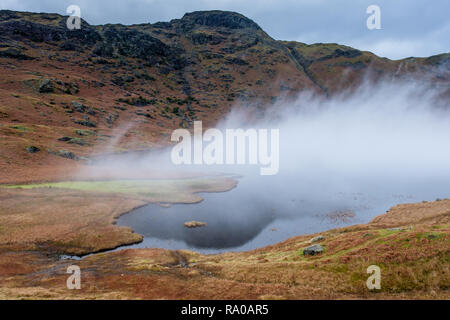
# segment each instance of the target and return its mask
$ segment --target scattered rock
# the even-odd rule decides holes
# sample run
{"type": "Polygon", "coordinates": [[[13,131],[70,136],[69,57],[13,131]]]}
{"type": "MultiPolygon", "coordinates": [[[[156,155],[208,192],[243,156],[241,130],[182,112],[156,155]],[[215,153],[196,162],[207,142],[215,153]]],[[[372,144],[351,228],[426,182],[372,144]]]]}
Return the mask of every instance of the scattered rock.
{"type": "Polygon", "coordinates": [[[303,255],[314,255],[322,253],[324,249],[323,248],[321,245],[317,244],[308,247],[303,250],[303,255]]]}
{"type": "Polygon", "coordinates": [[[82,104],[82,103],[76,101],[72,101],[73,110],[82,113],[87,113],[91,115],[95,115],[97,113],[93,109],[87,106],[82,104]]]}
{"type": "Polygon", "coordinates": [[[88,130],[75,130],[75,133],[80,136],[85,136],[94,135],[95,133],[95,132],[88,130]]]}
{"type": "Polygon", "coordinates": [[[79,49],[79,48],[73,41],[67,40],[63,42],[58,46],[61,50],[68,51],[75,51],[79,49]]]}
{"type": "Polygon", "coordinates": [[[184,226],[188,228],[192,228],[203,227],[207,225],[206,223],[197,221],[188,221],[190,222],[186,222],[185,221],[184,226]]]}
{"type": "Polygon", "coordinates": [[[78,158],[74,153],[64,150],[59,150],[58,152],[60,156],[68,159],[77,160],[78,158]]]}
{"type": "Polygon", "coordinates": [[[137,73],[135,74],[136,78],[141,79],[147,80],[154,81],[157,79],[148,73],[146,72],[143,73],[137,73]]]}
{"type": "Polygon", "coordinates": [[[56,152],[52,150],[49,149],[48,152],[51,154],[65,158],[73,160],[78,160],[81,159],[74,154],[74,153],[64,150],[59,150],[56,152]]]}
{"type": "Polygon", "coordinates": [[[154,118],[151,114],[144,112],[138,112],[140,111],[134,113],[139,116],[144,116],[151,119],[155,119],[154,118]]]}
{"type": "Polygon", "coordinates": [[[137,97],[125,98],[120,98],[119,97],[118,102],[125,103],[129,105],[141,107],[141,106],[145,106],[152,105],[156,104],[156,99],[147,99],[141,96],[137,97]]]}
{"type": "Polygon", "coordinates": [[[192,42],[196,45],[204,45],[206,44],[215,45],[219,44],[225,40],[227,39],[223,37],[218,35],[213,34],[209,34],[202,32],[196,32],[191,35],[192,42]]]}
{"type": "Polygon", "coordinates": [[[114,76],[111,80],[111,82],[119,86],[123,86],[126,83],[130,83],[134,81],[135,80],[133,76],[129,75],[126,75],[122,76],[114,76]]]}
{"type": "Polygon", "coordinates": [[[87,109],[88,108],[81,103],[76,101],[72,101],[72,105],[75,111],[77,111],[81,113],[84,113],[87,109]]]}
{"type": "Polygon", "coordinates": [[[58,141],[66,142],[70,144],[76,144],[82,146],[87,145],[87,142],[84,140],[80,138],[64,137],[60,138],[59,137],[58,141]]]}
{"type": "Polygon", "coordinates": [[[352,49],[344,50],[337,48],[339,49],[335,49],[335,50],[332,54],[326,55],[316,60],[319,61],[323,61],[335,58],[343,57],[348,58],[354,58],[362,55],[362,52],[356,49],[352,49]]]}
{"type": "Polygon", "coordinates": [[[104,118],[109,126],[110,128],[112,124],[116,121],[119,116],[117,112],[113,114],[109,114],[105,116],[104,117],[104,118]]]}
{"type": "Polygon", "coordinates": [[[6,58],[10,58],[20,60],[31,60],[35,58],[33,57],[31,57],[23,53],[24,52],[16,48],[8,47],[7,49],[1,50],[0,51],[0,57],[6,58]]]}
{"type": "Polygon", "coordinates": [[[32,153],[32,154],[35,153],[39,152],[40,150],[38,147],[34,146],[30,146],[26,147],[27,152],[32,153]]]}
{"type": "Polygon", "coordinates": [[[67,142],[70,144],[76,144],[80,146],[84,146],[88,144],[86,141],[80,138],[72,138],[67,142]]]}
{"type": "Polygon", "coordinates": [[[310,243],[321,241],[325,239],[323,236],[319,235],[320,236],[315,237],[310,240],[310,243]]]}
{"type": "Polygon", "coordinates": [[[94,128],[97,127],[97,124],[89,120],[76,120],[75,123],[81,125],[94,128]]]}
{"type": "Polygon", "coordinates": [[[38,92],[41,93],[50,93],[54,92],[54,87],[53,82],[49,79],[43,78],[39,83],[38,92]]]}

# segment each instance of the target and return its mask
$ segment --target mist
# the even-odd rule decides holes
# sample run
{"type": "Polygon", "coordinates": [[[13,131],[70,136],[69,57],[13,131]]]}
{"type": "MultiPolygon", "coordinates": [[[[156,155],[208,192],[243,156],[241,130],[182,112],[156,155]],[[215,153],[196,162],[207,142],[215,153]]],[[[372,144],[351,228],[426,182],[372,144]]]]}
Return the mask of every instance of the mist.
{"type": "Polygon", "coordinates": [[[295,235],[318,232],[336,226],[367,222],[396,204],[446,198],[450,193],[450,120],[448,100],[442,99],[442,90],[423,83],[383,81],[377,84],[365,83],[357,89],[326,99],[309,92],[301,92],[294,98],[281,98],[273,105],[264,109],[237,108],[215,127],[221,130],[243,128],[279,129],[279,173],[271,176],[261,176],[258,165],[172,165],[170,157],[171,147],[137,155],[133,154],[110,158],[106,161],[97,161],[95,168],[101,167],[111,173],[110,177],[132,177],[137,173],[154,173],[182,172],[184,176],[202,173],[207,174],[240,175],[238,187],[231,191],[213,195],[205,194],[202,205],[177,205],[167,209],[158,209],[153,205],[122,217],[118,225],[128,225],[147,237],[140,246],[153,245],[170,248],[191,248],[207,253],[228,250],[247,250],[278,242],[295,235]],[[207,221],[208,227],[195,230],[184,230],[181,222],[190,220],[207,221]],[[353,212],[351,219],[339,220],[329,219],[330,213],[353,212]],[[147,223],[150,214],[153,220],[147,223]]]}

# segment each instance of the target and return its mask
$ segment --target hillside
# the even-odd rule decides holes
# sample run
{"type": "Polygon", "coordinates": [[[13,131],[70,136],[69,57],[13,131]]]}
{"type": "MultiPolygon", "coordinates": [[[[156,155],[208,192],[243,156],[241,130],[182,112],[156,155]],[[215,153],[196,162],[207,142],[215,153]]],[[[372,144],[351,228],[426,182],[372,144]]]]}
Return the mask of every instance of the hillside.
{"type": "Polygon", "coordinates": [[[411,58],[394,61],[339,44],[308,44],[274,40],[251,20],[235,12],[211,11],[187,13],[180,19],[162,22],[126,26],[110,24],[95,26],[83,21],[81,29],[72,31],[66,28],[66,17],[56,14],[19,12],[2,10],[0,14],[0,138],[3,146],[0,150],[0,169],[8,174],[1,177],[0,182],[40,180],[57,178],[67,173],[67,164],[74,168],[83,164],[83,159],[113,141],[119,130],[130,129],[115,147],[114,151],[141,150],[166,144],[172,130],[181,127],[189,128],[194,120],[203,120],[205,126],[212,126],[233,108],[249,108],[256,116],[279,98],[293,97],[303,90],[309,90],[326,98],[349,88],[355,88],[365,79],[376,81],[382,78],[418,79],[447,88],[450,82],[450,53],[426,58],[411,58]]]}

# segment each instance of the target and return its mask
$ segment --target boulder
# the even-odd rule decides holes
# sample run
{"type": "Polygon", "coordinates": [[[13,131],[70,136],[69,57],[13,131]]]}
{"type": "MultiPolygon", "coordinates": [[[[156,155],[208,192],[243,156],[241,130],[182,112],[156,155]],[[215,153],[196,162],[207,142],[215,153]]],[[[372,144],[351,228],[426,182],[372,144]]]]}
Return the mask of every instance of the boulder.
{"type": "Polygon", "coordinates": [[[303,255],[314,255],[319,254],[323,252],[323,247],[321,245],[317,244],[308,247],[303,250],[303,255]]]}
{"type": "Polygon", "coordinates": [[[323,236],[319,235],[319,236],[313,238],[309,241],[312,243],[324,240],[325,238],[323,236]]]}
{"type": "Polygon", "coordinates": [[[188,221],[190,222],[186,222],[185,221],[184,226],[188,228],[192,228],[203,227],[207,225],[206,223],[197,221],[188,221]]]}

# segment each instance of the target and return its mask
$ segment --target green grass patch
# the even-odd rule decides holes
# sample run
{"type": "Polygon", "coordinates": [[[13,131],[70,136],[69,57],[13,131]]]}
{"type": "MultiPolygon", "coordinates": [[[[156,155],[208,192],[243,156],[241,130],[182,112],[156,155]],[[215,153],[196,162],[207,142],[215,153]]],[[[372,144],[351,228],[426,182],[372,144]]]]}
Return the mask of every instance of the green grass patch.
{"type": "Polygon", "coordinates": [[[15,126],[11,126],[10,128],[23,132],[33,131],[33,129],[31,128],[29,128],[25,126],[17,125],[13,125],[15,126]]]}
{"type": "Polygon", "coordinates": [[[416,234],[416,238],[419,240],[424,238],[432,240],[437,240],[441,238],[442,236],[442,234],[441,233],[433,232],[424,232],[422,233],[418,233],[416,234]]]}
{"type": "Polygon", "coordinates": [[[97,181],[72,181],[32,184],[10,185],[4,186],[5,188],[14,189],[54,188],[67,189],[94,192],[132,194],[146,196],[153,198],[164,198],[170,196],[171,199],[184,199],[187,193],[198,192],[206,192],[217,187],[226,189],[225,179],[221,178],[195,178],[191,179],[162,179],[140,180],[119,180],[97,181]]]}

